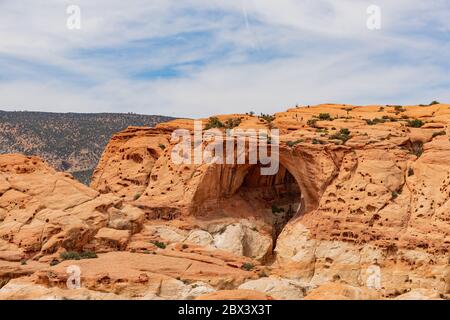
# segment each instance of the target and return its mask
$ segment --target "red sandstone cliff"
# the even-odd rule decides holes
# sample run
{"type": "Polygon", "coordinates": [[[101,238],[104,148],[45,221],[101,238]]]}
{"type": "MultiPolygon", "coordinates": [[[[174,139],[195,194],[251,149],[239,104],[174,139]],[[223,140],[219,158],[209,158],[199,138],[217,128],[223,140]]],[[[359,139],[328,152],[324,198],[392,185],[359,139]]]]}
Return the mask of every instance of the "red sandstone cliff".
{"type": "Polygon", "coordinates": [[[150,128],[130,128],[114,136],[104,151],[90,188],[84,187],[67,175],[55,172],[38,159],[16,155],[0,156],[0,265],[4,266],[0,274],[4,286],[0,291],[0,298],[41,298],[45,296],[108,299],[121,297],[151,299],[191,299],[197,297],[242,297],[244,290],[259,291],[276,299],[325,298],[359,299],[398,298],[445,298],[450,289],[450,217],[448,208],[450,196],[450,142],[447,133],[450,116],[450,105],[418,107],[321,105],[316,107],[295,108],[276,115],[274,119],[249,115],[227,115],[218,117],[224,124],[228,118],[240,119],[239,128],[280,128],[280,171],[270,178],[259,175],[259,165],[175,164],[171,161],[171,132],[177,128],[192,129],[192,120],[177,120],[150,128]],[[84,291],[76,292],[65,289],[66,267],[71,264],[80,265],[84,291]],[[98,258],[75,261],[61,261],[65,251],[97,252],[98,258]],[[367,280],[374,265],[380,268],[381,286],[378,290],[366,288],[367,280]]]}

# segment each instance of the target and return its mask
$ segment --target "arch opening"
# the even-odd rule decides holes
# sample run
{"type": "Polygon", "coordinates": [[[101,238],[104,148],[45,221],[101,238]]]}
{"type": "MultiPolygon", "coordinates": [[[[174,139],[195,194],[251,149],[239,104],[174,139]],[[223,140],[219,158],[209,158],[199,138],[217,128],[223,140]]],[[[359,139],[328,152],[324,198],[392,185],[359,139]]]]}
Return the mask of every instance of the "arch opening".
{"type": "Polygon", "coordinates": [[[251,218],[256,220],[259,225],[263,224],[266,230],[271,233],[273,241],[273,247],[275,247],[277,238],[287,223],[293,218],[302,213],[304,206],[304,201],[300,185],[294,176],[281,162],[277,175],[267,176],[261,175],[261,165],[216,165],[211,167],[209,172],[205,176],[196,196],[196,202],[201,207],[196,210],[203,215],[240,218],[251,218]]]}

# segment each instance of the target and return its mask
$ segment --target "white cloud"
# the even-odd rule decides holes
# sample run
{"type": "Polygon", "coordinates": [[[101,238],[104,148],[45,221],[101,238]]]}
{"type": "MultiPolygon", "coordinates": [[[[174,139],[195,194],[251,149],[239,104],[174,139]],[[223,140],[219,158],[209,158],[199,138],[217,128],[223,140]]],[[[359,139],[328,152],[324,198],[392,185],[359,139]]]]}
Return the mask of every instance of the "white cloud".
{"type": "Polygon", "coordinates": [[[382,10],[382,31],[369,31],[366,27],[366,8],[374,1],[358,0],[276,0],[188,0],[183,2],[172,0],[76,1],[82,10],[82,30],[69,32],[66,27],[66,7],[74,1],[43,0],[17,1],[0,1],[0,66],[4,70],[0,76],[0,109],[95,112],[136,112],[185,116],[194,116],[241,111],[276,112],[298,103],[306,104],[337,102],[361,104],[384,103],[420,103],[436,99],[446,100],[450,95],[443,89],[448,85],[449,57],[445,34],[450,29],[449,10],[445,0],[423,1],[416,0],[376,1],[382,10]],[[160,69],[193,61],[203,63],[180,66],[181,76],[144,79],[135,77],[135,73],[160,69]],[[246,24],[244,12],[249,20],[246,24]]]}

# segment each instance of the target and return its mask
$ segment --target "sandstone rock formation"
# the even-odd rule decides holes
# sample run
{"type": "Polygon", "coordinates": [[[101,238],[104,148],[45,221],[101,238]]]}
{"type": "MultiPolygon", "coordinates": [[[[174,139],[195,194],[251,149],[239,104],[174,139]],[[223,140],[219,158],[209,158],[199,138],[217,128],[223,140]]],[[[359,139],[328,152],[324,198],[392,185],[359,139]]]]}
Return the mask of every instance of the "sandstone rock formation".
{"type": "MultiPolygon", "coordinates": [[[[113,137],[104,152],[89,189],[73,180],[70,175],[56,172],[38,158],[15,155],[0,156],[0,265],[5,265],[0,274],[0,298],[34,298],[114,299],[120,297],[136,299],[232,299],[240,298],[309,299],[402,299],[447,298],[450,293],[450,163],[450,142],[447,133],[450,116],[450,105],[414,106],[372,106],[322,105],[315,107],[297,107],[274,116],[226,115],[214,118],[215,128],[224,131],[220,124],[244,129],[265,129],[276,128],[280,129],[279,170],[273,177],[260,175],[261,164],[175,164],[170,156],[177,142],[170,136],[175,129],[193,130],[193,120],[176,120],[150,128],[131,127],[113,137]],[[66,288],[69,265],[80,267],[82,288],[72,292],[66,288]]],[[[203,149],[212,142],[204,142],[203,149]]]]}

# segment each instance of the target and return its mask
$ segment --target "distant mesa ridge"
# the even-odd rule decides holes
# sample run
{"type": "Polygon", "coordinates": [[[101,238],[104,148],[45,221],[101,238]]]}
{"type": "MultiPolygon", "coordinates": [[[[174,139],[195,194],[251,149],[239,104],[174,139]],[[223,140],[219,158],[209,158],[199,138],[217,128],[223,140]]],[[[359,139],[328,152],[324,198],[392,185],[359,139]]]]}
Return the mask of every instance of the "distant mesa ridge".
{"type": "Polygon", "coordinates": [[[91,175],[106,145],[114,133],[125,129],[129,126],[141,126],[152,127],[159,123],[174,119],[170,117],[155,115],[143,115],[131,113],[58,113],[23,111],[0,111],[0,154],[21,153],[27,155],[38,155],[57,170],[69,172],[73,174],[75,178],[88,185],[91,175]]]}

